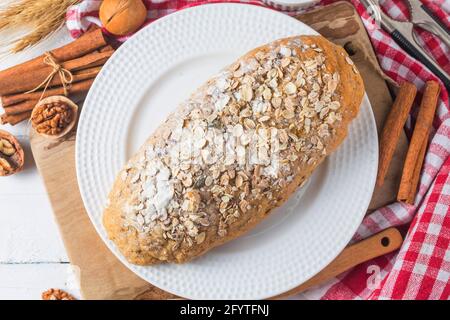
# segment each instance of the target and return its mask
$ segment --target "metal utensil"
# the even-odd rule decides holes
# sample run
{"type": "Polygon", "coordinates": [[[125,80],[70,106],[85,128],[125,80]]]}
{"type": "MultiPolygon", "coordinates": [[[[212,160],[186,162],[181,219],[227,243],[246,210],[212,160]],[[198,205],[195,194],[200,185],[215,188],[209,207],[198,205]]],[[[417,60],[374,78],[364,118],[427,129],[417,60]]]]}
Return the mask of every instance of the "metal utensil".
{"type": "MultiPolygon", "coordinates": [[[[414,24],[409,21],[397,21],[391,18],[380,9],[379,0],[363,0],[361,1],[368,11],[373,13],[375,20],[380,22],[382,28],[391,35],[394,40],[409,54],[421,62],[443,82],[448,91],[450,91],[450,76],[419,43],[413,31],[414,24]]],[[[425,19],[417,11],[416,7],[413,6],[415,18],[420,23],[421,19],[425,19]]],[[[430,20],[426,20],[428,25],[435,25],[430,20]]]]}
{"type": "Polygon", "coordinates": [[[410,22],[414,25],[422,28],[437,36],[450,48],[450,30],[440,21],[439,21],[431,11],[419,1],[415,0],[407,0],[406,2],[408,5],[411,17],[410,22]]]}

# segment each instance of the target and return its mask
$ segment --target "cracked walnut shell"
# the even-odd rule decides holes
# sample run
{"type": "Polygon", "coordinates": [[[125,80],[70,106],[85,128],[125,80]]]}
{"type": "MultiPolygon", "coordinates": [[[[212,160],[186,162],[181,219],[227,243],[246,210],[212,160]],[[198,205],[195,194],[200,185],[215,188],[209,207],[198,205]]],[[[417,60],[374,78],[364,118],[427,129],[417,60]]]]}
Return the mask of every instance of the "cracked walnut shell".
{"type": "Polygon", "coordinates": [[[63,96],[51,96],[40,101],[34,108],[31,115],[31,122],[32,126],[37,133],[48,138],[59,138],[67,134],[74,126],[76,122],[78,111],[78,106],[69,99],[63,96]]]}
{"type": "Polygon", "coordinates": [[[11,175],[20,171],[23,169],[24,161],[24,153],[22,148],[17,140],[13,135],[6,131],[0,130],[0,176],[6,176],[11,175]]]}

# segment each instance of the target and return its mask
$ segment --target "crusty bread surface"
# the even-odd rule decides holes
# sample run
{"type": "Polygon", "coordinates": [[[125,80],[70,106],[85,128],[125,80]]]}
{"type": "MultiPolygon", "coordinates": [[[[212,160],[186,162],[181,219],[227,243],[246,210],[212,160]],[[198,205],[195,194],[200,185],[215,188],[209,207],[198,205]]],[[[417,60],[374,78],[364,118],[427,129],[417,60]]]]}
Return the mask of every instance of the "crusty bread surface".
{"type": "Polygon", "coordinates": [[[349,123],[357,116],[364,93],[364,87],[360,74],[344,50],[320,36],[297,36],[276,41],[254,49],[226,68],[193,93],[154,133],[118,174],[109,196],[109,202],[104,212],[103,223],[109,236],[129,262],[140,265],[149,265],[164,262],[184,263],[205,253],[210,250],[247,232],[266,217],[274,208],[283,204],[295,190],[305,182],[320,163],[341,144],[346,137],[349,123]],[[226,146],[219,148],[221,142],[226,146]]]}

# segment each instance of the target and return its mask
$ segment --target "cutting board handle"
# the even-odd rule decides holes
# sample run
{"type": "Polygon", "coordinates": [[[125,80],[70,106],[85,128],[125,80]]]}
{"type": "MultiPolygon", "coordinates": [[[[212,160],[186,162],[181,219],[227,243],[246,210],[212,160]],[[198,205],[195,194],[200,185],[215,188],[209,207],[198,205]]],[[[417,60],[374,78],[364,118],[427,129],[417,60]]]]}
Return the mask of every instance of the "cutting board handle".
{"type": "Polygon", "coordinates": [[[292,295],[300,293],[312,287],[325,282],[357,265],[396,250],[401,246],[403,239],[398,229],[396,228],[389,228],[373,236],[347,247],[339,254],[337,258],[324,269],[309,280],[301,285],[282,294],[274,297],[271,299],[276,299],[285,298],[292,295]]]}

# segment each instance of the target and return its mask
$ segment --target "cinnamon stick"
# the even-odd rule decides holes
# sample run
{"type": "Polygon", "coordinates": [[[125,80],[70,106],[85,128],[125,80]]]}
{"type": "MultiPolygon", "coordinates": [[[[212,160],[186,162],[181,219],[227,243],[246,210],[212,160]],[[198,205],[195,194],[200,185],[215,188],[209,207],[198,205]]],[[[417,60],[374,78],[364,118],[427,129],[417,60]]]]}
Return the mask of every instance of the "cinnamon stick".
{"type": "Polygon", "coordinates": [[[418,159],[415,166],[412,181],[410,190],[408,198],[406,202],[406,203],[410,204],[414,204],[414,202],[420,178],[420,175],[425,155],[427,148],[428,142],[426,141],[425,140],[422,146],[418,155],[418,159]]]}
{"type": "MultiPolygon", "coordinates": [[[[102,33],[101,29],[97,29],[84,34],[76,40],[64,46],[50,51],[55,60],[60,63],[66,61],[76,59],[107,45],[106,41],[102,33]]],[[[30,73],[33,70],[42,68],[46,66],[43,61],[44,56],[42,55],[19,65],[0,71],[0,88],[4,86],[4,81],[9,82],[11,78],[15,78],[17,75],[30,73]]]]}
{"type": "Polygon", "coordinates": [[[424,154],[420,158],[422,146],[427,143],[427,141],[434,117],[440,90],[440,86],[438,82],[434,81],[427,81],[425,91],[423,95],[413,133],[408,150],[402,174],[399,191],[398,190],[397,200],[410,203],[412,186],[414,178],[414,174],[417,169],[416,167],[422,165],[424,154]]]}
{"type": "MultiPolygon", "coordinates": [[[[71,93],[86,92],[89,88],[93,81],[83,82],[84,80],[94,79],[100,71],[102,67],[94,67],[92,68],[85,69],[75,72],[73,75],[73,84],[69,88],[71,93]],[[79,85],[77,83],[82,81],[83,83],[79,85]],[[89,86],[85,85],[89,82],[89,86]]],[[[3,108],[14,105],[27,100],[38,100],[42,94],[42,90],[30,93],[21,93],[10,95],[4,96],[0,98],[0,104],[3,108]]],[[[56,85],[57,81],[52,81],[49,87],[54,87],[49,89],[48,88],[46,92],[43,97],[46,97],[52,95],[58,95],[64,93],[62,87],[55,87],[55,83],[56,85]]]]}
{"type": "Polygon", "coordinates": [[[2,124],[9,124],[13,126],[25,120],[29,119],[31,115],[31,111],[28,111],[23,113],[15,115],[10,115],[4,114],[0,116],[1,125],[2,124]]]}
{"type": "Polygon", "coordinates": [[[77,59],[67,61],[61,64],[62,67],[70,71],[76,71],[103,65],[112,55],[115,51],[107,51],[103,52],[97,52],[86,55],[77,59]]]}
{"type": "Polygon", "coordinates": [[[4,107],[5,114],[10,115],[14,115],[24,113],[22,112],[32,111],[32,110],[39,100],[27,100],[22,102],[8,107],[4,107]]]}
{"type": "Polygon", "coordinates": [[[378,186],[382,186],[391,162],[402,131],[406,121],[415,97],[417,89],[414,85],[408,82],[404,82],[400,87],[399,91],[392,107],[387,117],[381,134],[379,150],[379,163],[376,184],[378,186]]]}
{"type": "Polygon", "coordinates": [[[114,51],[114,49],[111,45],[107,45],[103,47],[102,47],[97,51],[102,52],[114,51]]]}
{"type": "MultiPolygon", "coordinates": [[[[7,115],[12,115],[19,114],[26,111],[31,111],[37,103],[41,97],[43,91],[40,91],[27,94],[20,95],[26,97],[18,103],[12,105],[4,106],[3,107],[7,115]]],[[[77,94],[85,93],[89,90],[91,86],[95,79],[93,78],[82,81],[73,84],[68,87],[68,91],[70,95],[77,94]]],[[[47,90],[42,97],[43,98],[56,95],[63,95],[64,91],[63,87],[55,87],[47,90]]]]}
{"type": "MultiPolygon", "coordinates": [[[[80,70],[73,73],[73,83],[79,82],[84,80],[91,79],[96,77],[100,71],[102,67],[100,66],[95,66],[97,67],[93,67],[85,69],[80,70]]],[[[49,87],[60,86],[61,84],[59,77],[54,77],[51,82],[50,81],[49,87]]]]}
{"type": "MultiPolygon", "coordinates": [[[[0,95],[8,95],[27,91],[35,89],[38,86],[53,72],[53,68],[49,66],[46,66],[32,72],[26,72],[22,74],[18,74],[5,80],[0,83],[0,95]]],[[[72,72],[79,70],[103,65],[113,53],[113,51],[107,51],[105,52],[95,52],[76,59],[67,61],[61,64],[62,67],[72,72]]],[[[56,74],[53,79],[55,84],[61,85],[61,81],[58,74],[56,74]]]]}

